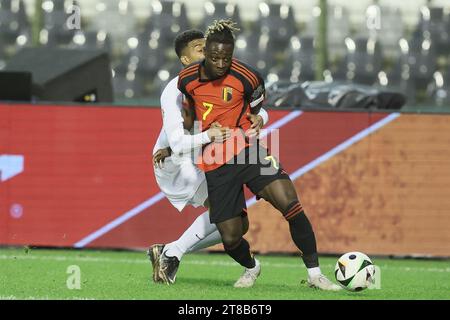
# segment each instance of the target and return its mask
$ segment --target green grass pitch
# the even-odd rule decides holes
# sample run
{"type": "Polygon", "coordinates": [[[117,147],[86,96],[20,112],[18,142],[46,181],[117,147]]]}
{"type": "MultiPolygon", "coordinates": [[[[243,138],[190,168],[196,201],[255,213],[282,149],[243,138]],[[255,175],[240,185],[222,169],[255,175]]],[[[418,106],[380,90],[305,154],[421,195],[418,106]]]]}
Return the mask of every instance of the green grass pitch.
{"type": "MultiPolygon", "coordinates": [[[[381,268],[381,289],[369,289],[356,293],[346,291],[328,292],[308,288],[306,284],[306,270],[299,257],[285,256],[259,256],[262,266],[262,274],[252,289],[235,289],[232,284],[241,274],[242,268],[229,257],[224,254],[187,254],[182,260],[177,277],[177,282],[173,285],[154,284],[151,280],[151,267],[145,252],[74,250],[12,249],[4,248],[0,250],[0,299],[128,299],[175,300],[207,299],[212,300],[310,300],[329,299],[333,300],[348,299],[450,299],[450,260],[373,259],[374,264],[381,268]],[[73,284],[74,274],[70,266],[78,266],[80,274],[80,289],[69,289],[66,283],[73,284]]],[[[321,257],[321,270],[334,281],[333,270],[337,257],[321,257]]]]}

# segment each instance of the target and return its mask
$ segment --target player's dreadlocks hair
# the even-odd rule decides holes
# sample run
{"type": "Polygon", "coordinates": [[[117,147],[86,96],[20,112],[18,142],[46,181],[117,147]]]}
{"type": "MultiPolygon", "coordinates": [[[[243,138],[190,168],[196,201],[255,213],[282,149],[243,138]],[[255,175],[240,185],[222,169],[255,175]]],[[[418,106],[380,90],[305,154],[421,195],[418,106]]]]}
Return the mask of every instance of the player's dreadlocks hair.
{"type": "Polygon", "coordinates": [[[188,30],[178,34],[174,41],[175,46],[175,50],[178,57],[181,58],[182,52],[184,48],[188,45],[188,43],[194,40],[200,39],[204,39],[205,35],[202,31],[191,29],[193,30],[188,30]]]}
{"type": "Polygon", "coordinates": [[[230,19],[224,20],[215,20],[213,24],[209,26],[206,32],[206,45],[212,42],[216,42],[228,44],[234,44],[235,39],[234,36],[234,32],[241,30],[237,26],[237,24],[230,19]]]}

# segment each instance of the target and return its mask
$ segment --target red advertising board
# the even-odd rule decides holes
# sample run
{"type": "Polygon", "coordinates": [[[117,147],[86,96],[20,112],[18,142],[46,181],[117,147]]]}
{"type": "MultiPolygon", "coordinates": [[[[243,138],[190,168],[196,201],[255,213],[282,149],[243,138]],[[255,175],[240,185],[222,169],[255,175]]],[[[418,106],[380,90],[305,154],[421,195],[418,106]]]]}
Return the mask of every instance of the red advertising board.
{"type": "MultiPolygon", "coordinates": [[[[186,208],[180,215],[161,194],[154,177],[151,157],[153,148],[161,127],[161,114],[158,108],[86,106],[24,105],[0,104],[0,245],[23,245],[79,247],[143,248],[152,243],[172,241],[177,238],[203,209],[186,208]]],[[[331,215],[336,199],[342,202],[349,188],[358,188],[358,179],[347,179],[345,188],[341,186],[331,193],[330,180],[312,178],[334,162],[333,171],[326,171],[326,176],[353,177],[353,170],[368,172],[367,181],[379,181],[381,171],[373,173],[371,169],[382,163],[391,161],[392,154],[382,154],[376,163],[365,160],[373,158],[371,139],[380,137],[383,148],[402,138],[401,130],[388,131],[394,125],[407,126],[415,121],[415,116],[399,115],[393,116],[383,113],[347,112],[308,112],[270,111],[270,127],[279,129],[280,161],[293,178],[304,205],[316,226],[320,252],[346,251],[346,238],[339,239],[332,236],[343,233],[329,227],[322,229],[331,215]],[[356,166],[353,157],[344,158],[350,151],[363,161],[366,166],[356,166]],[[320,205],[316,203],[318,199],[314,195],[321,195],[320,205]],[[313,215],[316,208],[322,215],[313,215]],[[305,183],[309,188],[303,190],[305,183]]],[[[263,212],[270,211],[263,202],[249,205],[251,226],[248,236],[254,249],[264,252],[280,251],[291,252],[296,250],[290,245],[276,246],[277,231],[265,225],[275,226],[281,218],[274,213],[267,215],[263,212]]],[[[424,116],[421,129],[428,130],[436,126],[436,119],[424,116]]],[[[345,210],[363,205],[349,196],[345,210]]],[[[365,251],[381,253],[396,252],[387,244],[382,248],[365,251]]],[[[436,135],[437,144],[448,142],[448,135],[436,135]]],[[[405,155],[419,146],[403,144],[405,155]]],[[[413,174],[409,171],[402,171],[401,179],[410,179],[413,174]]],[[[450,255],[449,248],[430,254],[450,255]]],[[[284,231],[280,241],[289,242],[289,234],[284,231]]],[[[395,208],[387,213],[398,212],[399,217],[408,213],[395,208]]],[[[441,121],[441,130],[449,129],[448,121],[441,121]]],[[[361,221],[343,215],[352,225],[361,221]]],[[[411,248],[404,247],[402,252],[414,253],[411,248]]],[[[438,181],[428,187],[433,188],[444,182],[438,181]]],[[[366,193],[358,195],[363,199],[369,197],[366,193]]],[[[366,241],[361,232],[361,244],[366,241]]],[[[450,210],[450,204],[441,210],[450,210]]],[[[338,228],[345,228],[345,224],[339,224],[338,228]]],[[[449,221],[439,217],[444,224],[449,221]]],[[[377,188],[384,189],[378,183],[377,188]]]]}

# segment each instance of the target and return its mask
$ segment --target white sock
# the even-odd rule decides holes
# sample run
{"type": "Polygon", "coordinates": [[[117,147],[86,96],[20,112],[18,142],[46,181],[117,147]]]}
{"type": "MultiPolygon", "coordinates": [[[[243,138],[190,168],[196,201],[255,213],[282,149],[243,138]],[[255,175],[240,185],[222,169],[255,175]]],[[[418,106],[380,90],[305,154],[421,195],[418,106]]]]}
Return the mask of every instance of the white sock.
{"type": "Polygon", "coordinates": [[[218,230],[217,230],[198,242],[197,244],[190,248],[187,252],[193,252],[206,248],[210,247],[217,244],[222,243],[222,239],[220,234],[218,230]]]}
{"type": "Polygon", "coordinates": [[[312,277],[310,278],[317,276],[321,274],[321,272],[320,267],[316,267],[312,268],[308,268],[307,270],[309,277],[312,277]]]}
{"type": "Polygon", "coordinates": [[[216,225],[210,223],[209,218],[209,212],[205,212],[196,219],[191,225],[182,235],[179,239],[171,243],[167,244],[164,248],[163,252],[167,256],[175,256],[181,261],[182,256],[192,247],[193,247],[203,240],[209,235],[215,231],[217,231],[216,225]]]}
{"type": "Polygon", "coordinates": [[[177,243],[178,239],[177,241],[172,242],[165,245],[163,250],[163,254],[164,254],[168,257],[173,257],[173,256],[177,257],[180,262],[181,260],[181,259],[185,252],[183,252],[183,249],[178,246],[177,243]]]}

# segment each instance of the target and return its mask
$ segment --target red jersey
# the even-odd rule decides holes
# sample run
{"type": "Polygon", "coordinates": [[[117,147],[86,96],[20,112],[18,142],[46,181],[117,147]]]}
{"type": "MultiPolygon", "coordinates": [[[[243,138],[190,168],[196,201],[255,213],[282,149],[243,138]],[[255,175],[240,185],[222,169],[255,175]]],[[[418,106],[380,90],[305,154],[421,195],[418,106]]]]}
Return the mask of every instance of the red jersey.
{"type": "Polygon", "coordinates": [[[251,107],[256,107],[263,101],[265,92],[264,87],[264,82],[260,75],[250,67],[236,59],[233,59],[229,72],[221,78],[213,80],[200,80],[200,69],[203,62],[192,64],[179,73],[178,88],[188,99],[195,110],[197,121],[201,121],[203,131],[208,130],[213,122],[218,122],[224,127],[228,127],[233,130],[232,139],[223,144],[212,143],[203,149],[203,155],[198,167],[204,171],[210,171],[219,167],[241,152],[248,145],[244,133],[251,127],[251,122],[247,118],[246,114],[251,112],[251,107]],[[221,153],[221,157],[217,157],[217,153],[221,153]],[[214,162],[211,157],[215,158],[214,162]]]}

